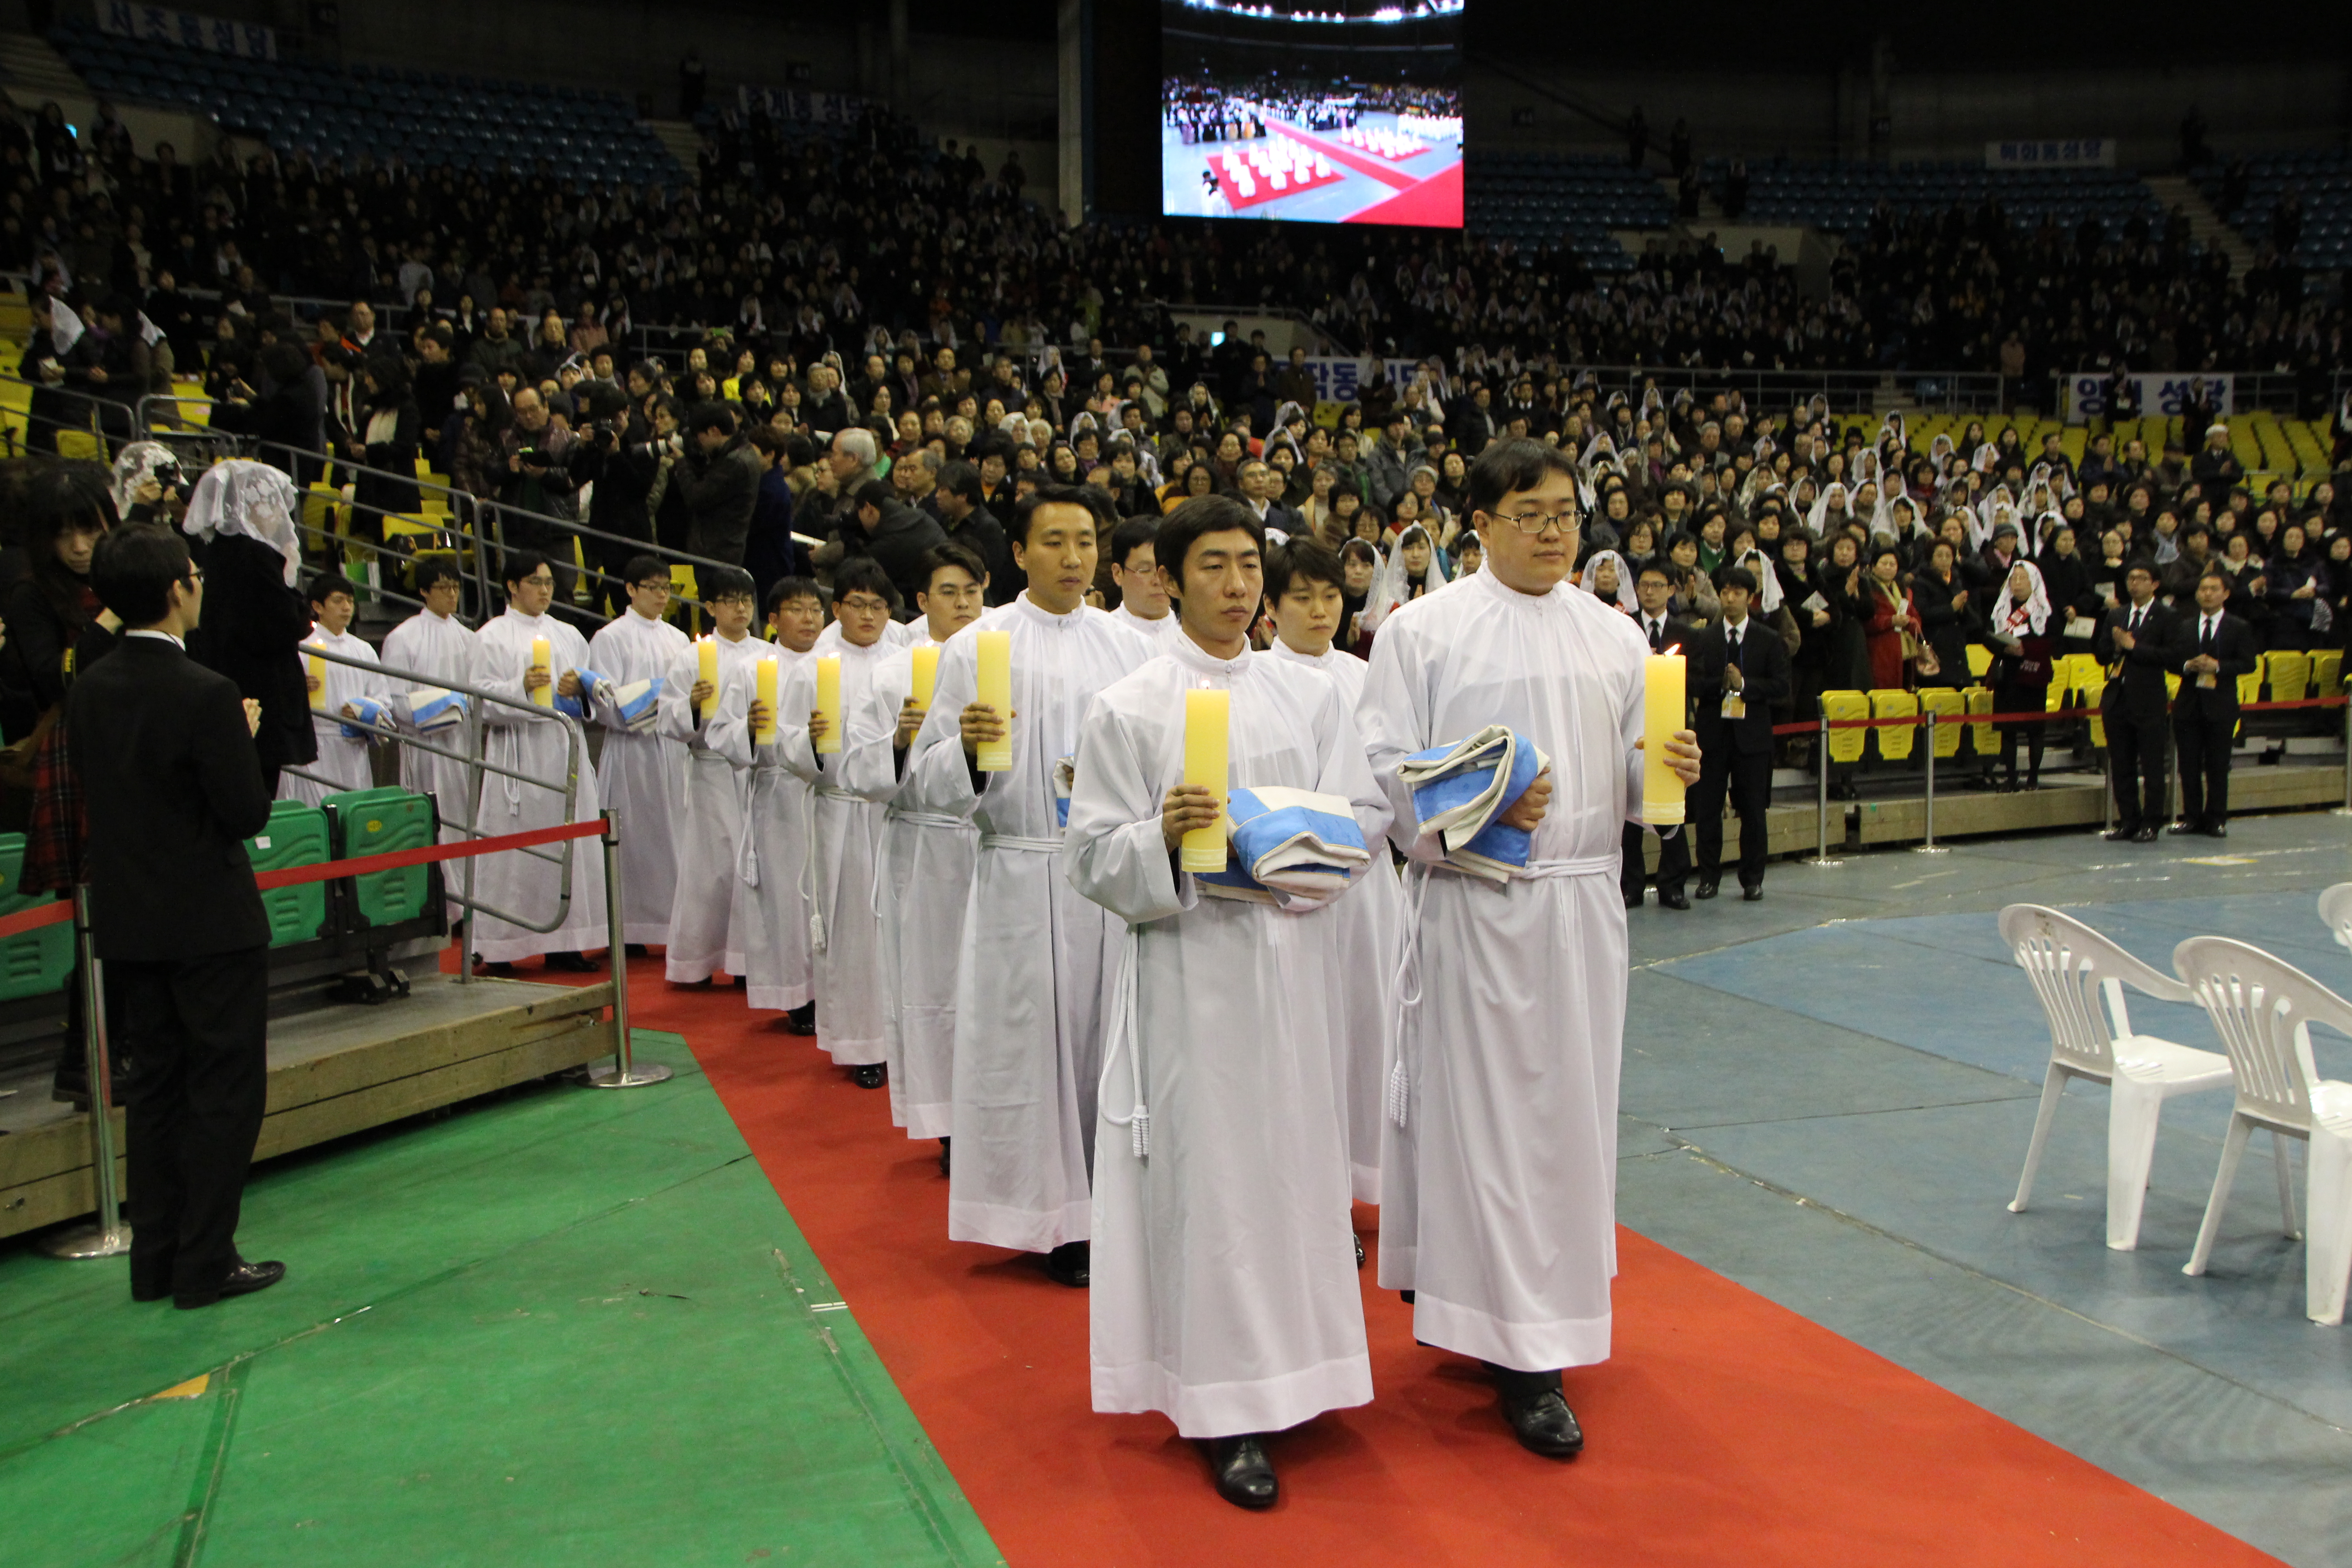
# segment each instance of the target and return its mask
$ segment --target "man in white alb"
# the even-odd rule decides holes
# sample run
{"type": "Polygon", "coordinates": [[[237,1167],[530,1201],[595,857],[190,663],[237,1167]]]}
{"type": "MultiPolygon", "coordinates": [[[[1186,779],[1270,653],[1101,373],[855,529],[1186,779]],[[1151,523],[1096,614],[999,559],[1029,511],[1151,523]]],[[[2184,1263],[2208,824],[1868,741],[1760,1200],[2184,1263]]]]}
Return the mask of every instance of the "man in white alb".
{"type": "MultiPolygon", "coordinates": [[[[425,686],[443,688],[474,683],[477,633],[456,617],[462,599],[462,577],[454,562],[428,557],[416,564],[416,589],[425,606],[418,614],[394,626],[383,644],[383,664],[423,677],[425,686]]],[[[441,842],[453,842],[464,836],[477,805],[469,770],[459,757],[442,756],[404,742],[401,753],[402,787],[434,798],[441,825],[441,842]]],[[[440,728],[425,737],[416,731],[409,700],[420,686],[407,677],[388,677],[399,698],[392,706],[404,735],[417,736],[443,751],[463,753],[467,749],[464,725],[440,728]]]]}
{"type": "Polygon", "coordinates": [[[676,885],[669,912],[665,978],[675,984],[701,984],[722,968],[730,975],[744,975],[748,963],[736,915],[738,868],[748,770],[724,753],[710,729],[729,690],[740,685],[748,694],[758,659],[772,650],[750,633],[757,605],[756,585],[741,567],[704,568],[698,578],[713,626],[707,638],[674,651],[666,668],[656,730],[687,751],[683,810],[677,822],[676,885]],[[715,680],[704,680],[701,667],[704,647],[715,648],[715,680]]]}
{"type": "Polygon", "coordinates": [[[690,642],[684,632],[664,619],[672,593],[668,570],[657,558],[646,553],[633,558],[624,569],[629,608],[597,632],[589,644],[590,665],[613,689],[596,693],[595,716],[605,728],[597,768],[601,795],[619,820],[618,867],[622,879],[623,942],[633,946],[668,943],[678,858],[677,835],[684,810],[686,750],[681,741],[655,728],[636,729],[618,706],[617,691],[644,679],[667,682],[690,642]]]}
{"type": "MultiPolygon", "coordinates": [[[[278,799],[315,805],[330,795],[373,788],[372,733],[346,734],[347,726],[357,728],[357,701],[383,700],[390,686],[378,670],[322,658],[311,668],[305,652],[306,678],[313,697],[312,722],[318,743],[318,759],[301,766],[302,777],[290,767],[280,775],[278,799]]],[[[339,575],[322,574],[313,579],[309,591],[315,623],[303,646],[373,666],[378,662],[374,647],[347,630],[356,612],[356,586],[339,575]]]]}

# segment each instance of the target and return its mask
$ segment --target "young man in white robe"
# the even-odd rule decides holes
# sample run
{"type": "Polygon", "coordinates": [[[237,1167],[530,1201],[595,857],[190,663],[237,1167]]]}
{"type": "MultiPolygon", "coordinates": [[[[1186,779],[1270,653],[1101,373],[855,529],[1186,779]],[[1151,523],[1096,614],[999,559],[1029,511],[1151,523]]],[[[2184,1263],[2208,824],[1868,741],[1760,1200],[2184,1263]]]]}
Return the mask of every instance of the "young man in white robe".
{"type": "Polygon", "coordinates": [[[633,950],[668,942],[678,863],[678,831],[685,809],[686,745],[658,728],[638,731],[621,713],[615,691],[642,680],[661,680],[665,692],[681,656],[690,651],[690,638],[665,619],[673,589],[667,569],[657,557],[644,553],[627,562],[624,575],[629,607],[589,639],[590,666],[614,690],[599,689],[593,713],[604,729],[597,770],[601,795],[615,815],[621,835],[616,862],[622,879],[622,941],[633,950]]]}
{"type": "Polygon", "coordinates": [[[1163,572],[1180,604],[1180,638],[1097,700],[1081,732],[1068,831],[1071,883],[1124,924],[1130,979],[1107,1048],[1096,1152],[1090,1333],[1093,1407],[1105,1413],[1163,1412],[1185,1437],[1206,1441],[1216,1489],[1238,1507],[1272,1507],[1278,1489],[1264,1439],[1327,1410],[1368,1404],[1372,1390],[1350,1219],[1348,1160],[1334,1076],[1328,913],[1209,894],[1179,863],[1184,834],[1222,823],[1219,792],[1184,783],[1187,690],[1206,686],[1230,692],[1228,780],[1232,787],[1286,787],[1330,796],[1372,844],[1380,844],[1390,816],[1339,689],[1323,675],[1247,647],[1261,606],[1264,529],[1250,509],[1226,497],[1188,500],[1161,525],[1163,572]]]}
{"type": "MultiPolygon", "coordinates": [[[[425,608],[393,628],[383,647],[382,662],[391,668],[413,672],[415,677],[386,676],[397,699],[392,706],[404,733],[446,752],[465,752],[468,747],[465,724],[424,734],[416,731],[408,699],[422,687],[447,688],[474,683],[478,635],[457,617],[463,593],[462,574],[452,562],[428,558],[417,563],[415,582],[425,608]]],[[[441,824],[441,842],[454,842],[467,835],[476,803],[470,771],[459,757],[442,756],[404,740],[401,752],[401,786],[434,799],[441,824]]],[[[456,867],[444,866],[445,879],[454,886],[456,867]]]]}
{"type": "MultiPolygon", "coordinates": [[[[738,859],[736,900],[746,952],[746,1002],[754,1009],[782,1011],[783,1031],[804,1037],[815,1034],[811,919],[814,904],[813,793],[803,780],[785,766],[776,745],[753,747],[749,711],[754,690],[729,688],[709,735],[733,763],[750,768],[741,851],[738,859]]],[[[774,640],[760,656],[778,659],[778,690],[799,665],[809,658],[825,625],[824,598],[814,580],[788,576],[771,585],[767,599],[767,629],[774,640]]]]}
{"type": "Polygon", "coordinates": [[[1164,651],[1166,645],[1181,634],[1179,618],[1174,615],[1156,562],[1154,541],[1161,521],[1158,517],[1131,518],[1120,523],[1110,537],[1110,577],[1121,595],[1118,605],[1110,612],[1120,624],[1146,637],[1157,651],[1164,651]]]}
{"type": "Polygon", "coordinates": [[[1114,921],[1069,886],[1061,864],[1067,795],[1062,766],[1075,756],[1081,721],[1097,694],[1151,657],[1149,644],[1085,601],[1115,516],[1108,493],[1089,487],[1044,486],[1022,501],[1009,541],[1028,586],[1010,603],[990,609],[943,649],[932,706],[910,752],[900,799],[920,811],[972,818],[982,835],[961,939],[955,1006],[949,1226],[950,1238],[1045,1255],[1054,1279],[1076,1288],[1088,1282],[1089,1182],[1104,1026],[1121,933],[1114,921]],[[1009,632],[1012,714],[977,700],[978,633],[1009,632]],[[1007,742],[1012,765],[1003,772],[978,769],[981,746],[1007,742]]]}
{"type": "MultiPolygon", "coordinates": [[[[503,560],[508,608],[478,633],[477,675],[480,689],[507,700],[484,704],[486,761],[528,777],[486,773],[475,819],[478,835],[500,837],[600,817],[601,801],[583,729],[579,721],[534,699],[542,689],[577,700],[582,690],[578,671],[587,666],[587,642],[572,625],[550,614],[556,581],[547,559],[536,552],[512,551],[503,560]],[[533,644],[543,637],[549,645],[549,663],[543,668],[533,660],[533,644]],[[567,818],[562,790],[568,778],[572,785],[572,811],[567,818]]],[[[515,961],[544,953],[549,970],[592,973],[600,968],[584,952],[605,947],[608,931],[602,847],[593,837],[541,847],[548,855],[569,858],[569,902],[564,903],[563,865],[523,848],[477,858],[474,897],[481,904],[552,930],[541,931],[477,910],[473,946],[491,974],[511,973],[515,961]]],[[[462,891],[462,868],[449,879],[453,890],[462,891]]]]}
{"type": "Polygon", "coordinates": [[[315,805],[331,795],[374,788],[373,752],[377,742],[371,732],[355,737],[345,732],[347,724],[358,729],[359,700],[382,700],[389,695],[389,684],[378,670],[325,659],[310,667],[307,650],[313,648],[372,667],[379,663],[375,648],[348,630],[356,611],[356,586],[339,575],[322,574],[313,579],[309,591],[315,624],[303,641],[307,686],[313,694],[311,721],[318,742],[318,759],[300,765],[304,777],[289,767],[281,773],[278,799],[315,805]]]}
{"type": "MultiPolygon", "coordinates": [[[[1411,1293],[1417,1341],[1480,1359],[1494,1375],[1507,1425],[1530,1451],[1564,1459],[1582,1450],[1583,1434],[1563,1396],[1560,1369],[1601,1363],[1610,1352],[1617,1100],[1628,965],[1625,912],[1618,890],[1622,824],[1639,812],[1645,642],[1633,620],[1567,583],[1579,542],[1578,489],[1570,455],[1522,437],[1493,442],[1472,467],[1469,504],[1486,552],[1483,571],[1403,605],[1381,627],[1358,716],[1373,770],[1390,796],[1393,842],[1411,857],[1405,956],[1398,1057],[1383,1148],[1380,1284],[1411,1293]],[[1502,885],[1444,867],[1442,840],[1421,836],[1412,791],[1398,783],[1398,765],[1414,752],[1459,741],[1489,723],[1504,724],[1541,749],[1550,764],[1498,817],[1533,835],[1527,867],[1502,885]]],[[[1667,743],[1669,765],[1688,782],[1699,774],[1696,740],[1685,730],[1667,743]]]]}
{"type": "Polygon", "coordinates": [[[984,610],[988,574],[977,553],[950,542],[931,549],[923,561],[926,587],[916,595],[921,640],[889,652],[876,665],[866,700],[850,718],[842,767],[845,786],[886,807],[877,903],[886,984],[885,1041],[893,1121],[912,1137],[940,1140],[942,1175],[950,1170],[956,963],[978,845],[978,832],[967,817],[922,812],[899,799],[908,754],[929,710],[914,699],[913,664],[916,648],[939,648],[984,610]]]}
{"type": "Polygon", "coordinates": [[[776,741],[767,748],[814,793],[812,963],[817,1044],[863,1088],[881,1088],[887,1081],[884,1021],[889,1001],[875,904],[883,806],[848,787],[845,717],[865,705],[876,667],[893,650],[886,636],[898,596],[887,573],[869,558],[851,558],[835,566],[831,585],[836,637],[829,649],[821,636],[811,655],[780,676],[776,741]],[[826,658],[838,659],[838,713],[815,710],[818,670],[826,658]],[[816,750],[829,736],[844,748],[828,753],[816,750]]]}
{"type": "MultiPolygon", "coordinates": [[[[1326,972],[1331,986],[1333,1073],[1340,1102],[1353,1196],[1360,1203],[1380,1204],[1382,1096],[1396,1036],[1395,978],[1403,915],[1402,889],[1384,838],[1374,839],[1375,859],[1349,894],[1312,918],[1331,945],[1333,961],[1326,972]]],[[[1344,570],[1337,554],[1309,533],[1300,533],[1266,552],[1265,603],[1275,631],[1266,657],[1316,669],[1333,685],[1352,721],[1368,673],[1368,663],[1332,647],[1344,610],[1344,570]]]]}
{"type": "Polygon", "coordinates": [[[736,893],[749,764],[733,759],[718,743],[712,730],[730,689],[743,687],[737,707],[747,704],[758,661],[771,648],[750,632],[757,612],[757,586],[741,568],[708,567],[698,577],[713,628],[705,639],[676,648],[666,665],[656,732],[684,748],[683,801],[676,835],[676,878],[669,914],[665,977],[671,984],[699,986],[722,968],[730,975],[745,975],[749,962],[738,917],[736,893]],[[705,681],[699,667],[704,645],[716,647],[717,680],[705,681]]]}

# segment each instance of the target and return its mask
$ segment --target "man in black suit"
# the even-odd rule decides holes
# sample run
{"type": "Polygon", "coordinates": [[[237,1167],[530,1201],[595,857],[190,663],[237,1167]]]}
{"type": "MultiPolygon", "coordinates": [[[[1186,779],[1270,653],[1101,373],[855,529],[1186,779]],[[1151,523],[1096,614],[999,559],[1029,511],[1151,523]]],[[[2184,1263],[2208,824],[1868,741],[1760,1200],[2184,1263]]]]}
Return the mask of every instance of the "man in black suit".
{"type": "Polygon", "coordinates": [[[1766,867],[1771,768],[1771,709],[1791,694],[1791,658],[1778,632],[1748,616],[1759,584],[1750,571],[1734,567],[1724,572],[1717,588],[1723,616],[1687,642],[1689,691],[1702,757],[1700,777],[1689,793],[1689,812],[1696,834],[1699,899],[1715,898],[1721,871],[1722,816],[1727,793],[1740,818],[1739,879],[1745,901],[1760,900],[1766,867]]]}
{"type": "MultiPolygon", "coordinates": [[[[1671,617],[1669,608],[1674,590],[1673,581],[1661,563],[1643,567],[1635,585],[1640,607],[1637,622],[1654,654],[1676,647],[1687,649],[1700,633],[1695,624],[1671,617]]],[[[1660,857],[1655,879],[1662,908],[1686,911],[1690,902],[1685,888],[1691,863],[1689,829],[1685,824],[1659,827],[1660,857]]],[[[1649,877],[1644,865],[1643,826],[1628,822],[1622,830],[1621,887],[1627,909],[1640,908],[1649,877]]]]}
{"type": "Polygon", "coordinates": [[[2173,736],[2179,750],[2182,814],[2172,833],[2200,833],[2217,838],[2225,837],[2231,746],[2239,714],[2237,680],[2255,669],[2258,660],[2252,628],[2242,617],[2224,613],[2231,584],[2217,571],[2200,577],[2195,589],[2196,615],[2178,616],[2169,663],[2181,673],[2182,682],[2172,713],[2173,736]]]}
{"type": "Polygon", "coordinates": [[[229,680],[186,658],[184,640],[202,615],[203,582],[177,533],[142,525],[116,531],[100,542],[90,573],[99,599],[127,625],[118,647],[75,681],[66,712],[86,805],[94,944],[116,989],[130,1076],[127,1112],[132,1297],[194,1308],[268,1287],[285,1276],[282,1263],[243,1261],[234,1244],[242,1189],[265,1111],[268,926],[243,840],[265,828],[271,806],[253,737],[260,710],[229,680]]]}
{"type": "Polygon", "coordinates": [[[2095,636],[2094,652],[2107,670],[2101,703],[2119,824],[2105,836],[2111,841],[2152,842],[2167,816],[2168,743],[2167,674],[2179,661],[2168,665],[2171,628],[2170,612],[2156,601],[2158,580],[2154,564],[2144,558],[2131,562],[2125,581],[2129,602],[2105,612],[2095,636]]]}

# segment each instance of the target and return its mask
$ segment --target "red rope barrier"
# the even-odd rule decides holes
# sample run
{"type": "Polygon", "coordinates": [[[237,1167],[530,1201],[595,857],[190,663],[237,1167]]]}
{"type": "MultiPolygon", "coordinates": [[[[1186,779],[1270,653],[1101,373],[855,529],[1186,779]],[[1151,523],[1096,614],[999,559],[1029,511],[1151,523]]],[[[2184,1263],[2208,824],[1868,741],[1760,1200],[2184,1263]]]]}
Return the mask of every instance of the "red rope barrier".
{"type": "MultiPolygon", "coordinates": [[[[497,837],[387,852],[377,855],[257,873],[257,887],[265,889],[340,879],[602,835],[604,825],[600,821],[572,823],[497,837]]],[[[71,921],[72,900],[62,899],[0,918],[0,940],[27,931],[71,921]]]]}
{"type": "MultiPolygon", "coordinates": [[[[1962,724],[2011,724],[2061,720],[2106,717],[2101,709],[2067,709],[2009,713],[1958,713],[1936,715],[1939,723],[1962,724]]],[[[2239,712],[2249,712],[2344,706],[2352,697],[2331,696],[2310,699],[2241,703],[2239,712]]],[[[1927,720],[1924,714],[1854,720],[1832,720],[1827,723],[1831,731],[1889,727],[1923,727],[1927,720]]],[[[1819,721],[1776,725],[1770,731],[1775,736],[1818,734],[1823,726],[1819,721]]]]}

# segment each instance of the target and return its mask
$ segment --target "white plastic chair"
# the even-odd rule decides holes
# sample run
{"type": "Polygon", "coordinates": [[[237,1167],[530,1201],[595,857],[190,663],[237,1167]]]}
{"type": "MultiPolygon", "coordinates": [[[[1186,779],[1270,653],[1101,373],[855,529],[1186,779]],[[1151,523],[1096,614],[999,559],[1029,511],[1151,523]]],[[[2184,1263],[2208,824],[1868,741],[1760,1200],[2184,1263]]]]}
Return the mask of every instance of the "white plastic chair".
{"type": "Polygon", "coordinates": [[[2352,1085],[2318,1078],[2308,1031],[2315,1024],[2352,1038],[2352,1004],[2270,953],[2228,938],[2192,937],[2176,948],[2173,963],[2208,1012],[2235,1068],[2237,1097],[2210,1198],[2186,1274],[2204,1273],[2237,1168],[2253,1129],[2270,1130],[2278,1156],[2280,1196],[2288,1237],[2296,1236],[2293,1197],[2286,1173],[2286,1140],[2306,1142],[2306,1316],[2324,1326],[2342,1323],[2352,1268],[2352,1085]]]}
{"type": "Polygon", "coordinates": [[[2191,1003],[2189,987],[2143,963],[2085,924],[2052,909],[2020,903],[2004,909],[1999,924],[2002,938],[2032,984],[2052,1032],[2052,1052],[2037,1117],[2011,1212],[2024,1212],[2058,1103],[2070,1081],[2080,1079],[2109,1086],[2106,1247],[2131,1251],[2137,1243],[2162,1103],[2170,1097],[2228,1086],[2232,1077],[2230,1058],[2134,1031],[2123,994],[2126,985],[2159,1000],[2191,1003]]]}
{"type": "Polygon", "coordinates": [[[2352,949],[2352,882],[2331,886],[2323,891],[2318,900],[2318,910],[2321,921],[2328,927],[2339,944],[2352,949]]]}

